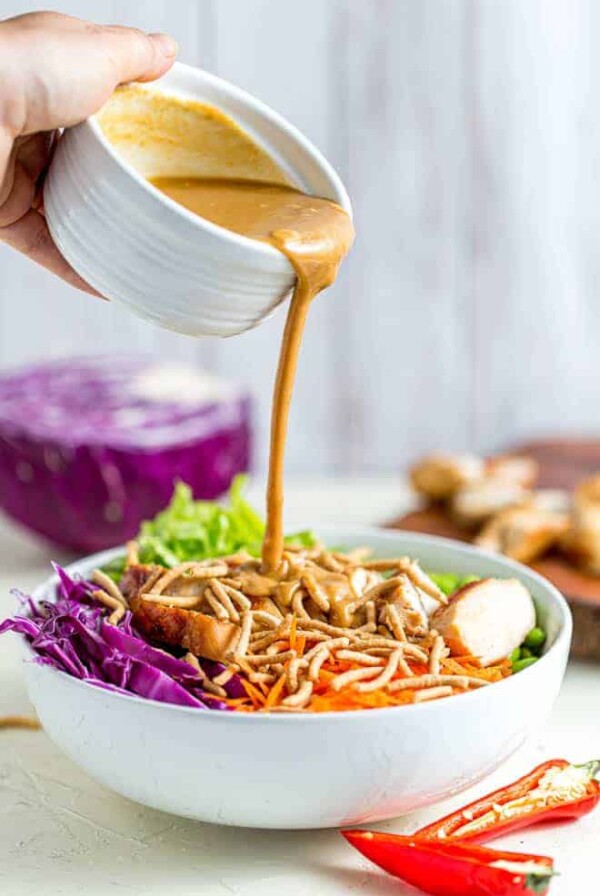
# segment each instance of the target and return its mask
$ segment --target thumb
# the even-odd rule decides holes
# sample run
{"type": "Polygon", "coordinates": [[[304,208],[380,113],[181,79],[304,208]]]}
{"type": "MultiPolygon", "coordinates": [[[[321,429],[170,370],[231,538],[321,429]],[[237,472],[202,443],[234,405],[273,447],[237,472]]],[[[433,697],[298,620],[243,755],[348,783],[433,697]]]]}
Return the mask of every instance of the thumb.
{"type": "Polygon", "coordinates": [[[105,44],[107,53],[113,65],[116,82],[121,83],[132,81],[149,81],[158,78],[171,67],[178,53],[178,46],[176,41],[168,35],[160,33],[154,34],[147,34],[140,30],[119,26],[110,26],[102,29],[99,36],[105,44]]]}

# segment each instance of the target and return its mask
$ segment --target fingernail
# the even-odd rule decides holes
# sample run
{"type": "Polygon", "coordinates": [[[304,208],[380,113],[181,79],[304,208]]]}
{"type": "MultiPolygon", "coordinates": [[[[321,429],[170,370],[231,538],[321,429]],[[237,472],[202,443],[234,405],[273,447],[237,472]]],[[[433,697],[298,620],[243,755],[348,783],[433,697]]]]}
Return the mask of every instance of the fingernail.
{"type": "Polygon", "coordinates": [[[173,58],[177,56],[179,47],[176,41],[169,35],[162,33],[151,33],[149,36],[158,47],[162,55],[168,58],[173,58]]]}

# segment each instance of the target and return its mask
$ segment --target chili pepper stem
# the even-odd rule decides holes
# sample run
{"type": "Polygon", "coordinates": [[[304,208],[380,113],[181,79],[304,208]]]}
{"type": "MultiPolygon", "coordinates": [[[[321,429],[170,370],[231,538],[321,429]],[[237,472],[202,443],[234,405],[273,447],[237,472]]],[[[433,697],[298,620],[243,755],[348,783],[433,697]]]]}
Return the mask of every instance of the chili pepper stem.
{"type": "Polygon", "coordinates": [[[525,885],[528,891],[535,894],[544,894],[548,891],[549,881],[551,878],[560,876],[560,872],[549,869],[547,873],[532,875],[527,875],[525,879],[525,885]]]}
{"type": "Polygon", "coordinates": [[[580,764],[573,765],[575,768],[585,770],[588,772],[590,779],[596,779],[597,774],[600,769],[600,759],[596,759],[580,764]]]}

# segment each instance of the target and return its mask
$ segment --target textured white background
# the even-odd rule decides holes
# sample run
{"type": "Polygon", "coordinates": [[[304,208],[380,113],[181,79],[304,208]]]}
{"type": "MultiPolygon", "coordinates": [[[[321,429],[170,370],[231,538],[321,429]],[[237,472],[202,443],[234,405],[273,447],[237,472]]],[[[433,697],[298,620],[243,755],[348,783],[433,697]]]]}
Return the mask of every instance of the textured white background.
{"type": "MultiPolygon", "coordinates": [[[[171,31],[180,40],[182,60],[205,67],[249,89],[289,117],[317,143],[340,170],[353,199],[359,240],[338,286],[316,304],[310,321],[292,418],[289,470],[340,473],[395,470],[402,461],[431,446],[492,448],[519,437],[554,429],[592,430],[598,424],[600,324],[599,278],[600,64],[600,5],[591,0],[250,0],[65,0],[45,5],[87,17],[171,31]]],[[[227,342],[197,342],[160,332],[118,310],[78,294],[0,246],[0,362],[7,363],[101,349],[147,350],[163,357],[197,360],[212,370],[244,379],[257,395],[258,463],[263,466],[271,384],[283,315],[250,334],[227,342]]],[[[27,10],[29,1],[0,0],[0,17],[27,10]]]]}

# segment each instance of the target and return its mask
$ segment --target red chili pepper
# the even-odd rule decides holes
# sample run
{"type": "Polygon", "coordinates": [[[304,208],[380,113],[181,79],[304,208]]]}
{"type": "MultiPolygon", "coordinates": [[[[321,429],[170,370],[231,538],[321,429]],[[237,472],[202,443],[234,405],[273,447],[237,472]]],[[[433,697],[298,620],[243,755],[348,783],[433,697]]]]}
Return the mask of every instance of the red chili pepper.
{"type": "Polygon", "coordinates": [[[428,841],[410,837],[355,830],[342,832],[347,841],[367,858],[389,873],[433,896],[518,896],[522,894],[543,894],[547,892],[554,871],[553,860],[549,857],[501,851],[459,842],[428,841]]]}
{"type": "Polygon", "coordinates": [[[600,783],[594,777],[600,766],[600,761],[593,761],[580,765],[573,765],[562,759],[555,759],[542,764],[514,783],[495,791],[441,819],[418,830],[414,835],[428,840],[455,839],[483,842],[517,829],[541,822],[579,818],[592,810],[600,800],[600,783]]]}

